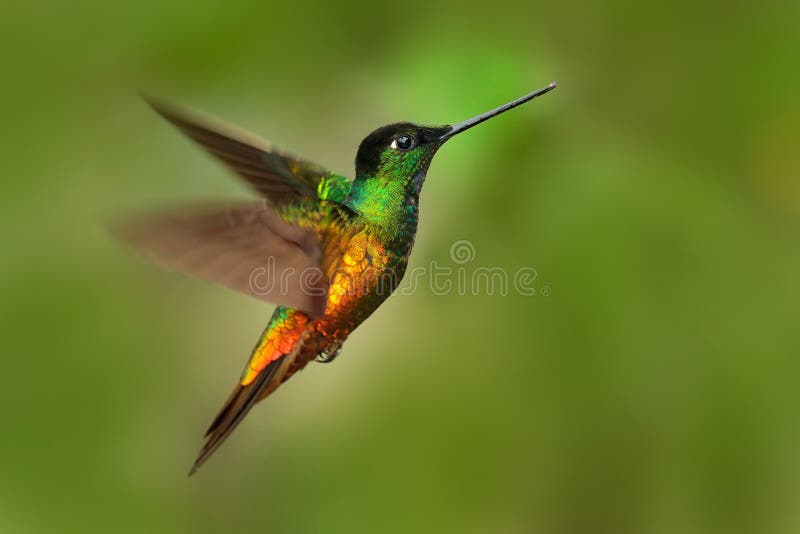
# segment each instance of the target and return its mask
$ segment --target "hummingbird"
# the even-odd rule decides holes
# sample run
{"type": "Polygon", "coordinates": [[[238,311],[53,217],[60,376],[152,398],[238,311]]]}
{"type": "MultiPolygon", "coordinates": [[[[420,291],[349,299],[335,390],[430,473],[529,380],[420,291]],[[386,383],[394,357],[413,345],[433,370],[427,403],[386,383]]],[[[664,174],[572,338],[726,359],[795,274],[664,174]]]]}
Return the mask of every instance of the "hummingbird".
{"type": "Polygon", "coordinates": [[[215,282],[277,306],[255,346],[237,383],[207,430],[204,443],[188,475],[192,475],[210,457],[243,420],[251,408],[312,361],[329,363],[339,355],[343,341],[397,289],[406,269],[418,226],[420,194],[431,160],[443,144],[456,135],[556,88],[555,82],[494,109],[453,125],[429,126],[403,121],[376,128],[360,142],[355,159],[355,178],[351,180],[231,126],[144,95],[153,109],[251,186],[260,197],[259,201],[244,201],[233,204],[196,206],[142,219],[122,229],[123,238],[163,266],[215,282]]]}

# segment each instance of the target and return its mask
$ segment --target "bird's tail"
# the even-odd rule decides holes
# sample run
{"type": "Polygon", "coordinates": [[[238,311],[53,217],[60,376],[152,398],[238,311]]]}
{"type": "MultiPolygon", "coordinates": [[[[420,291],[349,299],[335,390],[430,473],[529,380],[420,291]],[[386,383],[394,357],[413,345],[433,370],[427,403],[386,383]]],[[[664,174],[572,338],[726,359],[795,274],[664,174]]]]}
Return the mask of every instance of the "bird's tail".
{"type": "Polygon", "coordinates": [[[203,464],[234,430],[256,403],[270,394],[287,378],[304,365],[296,360],[303,346],[303,335],[307,322],[305,314],[292,309],[279,307],[275,312],[271,321],[255,348],[242,377],[207,430],[204,444],[188,475],[191,475],[203,464]]]}

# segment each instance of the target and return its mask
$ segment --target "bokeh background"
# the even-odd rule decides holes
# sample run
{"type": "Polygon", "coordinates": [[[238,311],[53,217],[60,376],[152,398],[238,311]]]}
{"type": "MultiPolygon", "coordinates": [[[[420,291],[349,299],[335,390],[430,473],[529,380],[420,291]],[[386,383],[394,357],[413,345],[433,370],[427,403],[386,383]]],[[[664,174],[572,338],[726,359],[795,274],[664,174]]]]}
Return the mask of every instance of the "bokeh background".
{"type": "Polygon", "coordinates": [[[591,534],[800,533],[800,387],[798,304],[800,300],[800,3],[688,1],[436,2],[32,2],[0,1],[0,235],[2,242],[0,269],[0,415],[0,532],[261,532],[284,533],[419,532],[591,534]],[[377,125],[400,120],[450,124],[553,81],[558,90],[448,143],[434,161],[422,197],[422,219],[411,265],[450,264],[450,244],[463,238],[475,244],[474,266],[535,267],[537,295],[437,295],[428,288],[390,299],[346,344],[343,355],[331,366],[312,365],[252,414],[196,477],[185,477],[206,426],[232,387],[272,308],[220,288],[155,269],[112,240],[103,225],[111,218],[185,200],[247,197],[249,191],[142,105],[139,89],[213,113],[349,175],[358,141],[377,125]]]}

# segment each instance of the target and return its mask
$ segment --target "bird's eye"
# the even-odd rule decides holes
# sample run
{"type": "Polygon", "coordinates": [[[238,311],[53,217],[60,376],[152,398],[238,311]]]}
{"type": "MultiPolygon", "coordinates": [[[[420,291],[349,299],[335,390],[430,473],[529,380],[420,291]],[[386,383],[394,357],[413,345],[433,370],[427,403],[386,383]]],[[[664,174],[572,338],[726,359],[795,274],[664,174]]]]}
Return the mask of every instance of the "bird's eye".
{"type": "Polygon", "coordinates": [[[414,138],[410,136],[406,135],[401,135],[393,140],[390,146],[392,148],[404,151],[410,150],[414,145],[414,138]]]}

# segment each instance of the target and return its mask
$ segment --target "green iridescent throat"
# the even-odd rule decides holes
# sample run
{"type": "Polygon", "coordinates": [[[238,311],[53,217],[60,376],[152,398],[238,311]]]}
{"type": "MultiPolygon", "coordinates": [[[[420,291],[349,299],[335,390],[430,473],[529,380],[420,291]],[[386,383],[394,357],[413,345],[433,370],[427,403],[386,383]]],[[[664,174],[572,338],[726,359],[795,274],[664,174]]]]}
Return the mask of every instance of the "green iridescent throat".
{"type": "Polygon", "coordinates": [[[391,149],[382,152],[377,170],[374,174],[364,174],[357,177],[351,188],[345,204],[357,213],[387,240],[391,240],[407,235],[410,230],[416,229],[418,190],[412,178],[420,172],[424,173],[431,156],[429,148],[422,146],[408,152],[402,152],[391,149]]]}

